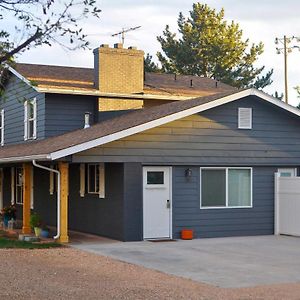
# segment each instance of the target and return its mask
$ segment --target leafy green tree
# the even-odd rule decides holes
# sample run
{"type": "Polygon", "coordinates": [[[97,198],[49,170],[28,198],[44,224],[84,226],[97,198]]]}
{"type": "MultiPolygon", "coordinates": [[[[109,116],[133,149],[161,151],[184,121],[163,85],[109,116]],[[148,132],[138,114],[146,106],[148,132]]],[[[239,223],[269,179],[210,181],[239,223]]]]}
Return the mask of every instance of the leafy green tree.
{"type": "Polygon", "coordinates": [[[145,58],[144,59],[144,70],[147,72],[153,72],[157,73],[161,72],[161,70],[158,65],[154,61],[153,63],[152,56],[148,53],[147,53],[145,58]]]}
{"type": "Polygon", "coordinates": [[[224,18],[224,8],[219,12],[205,4],[195,3],[189,17],[185,18],[181,12],[177,21],[180,37],[178,38],[175,33],[171,32],[169,26],[167,25],[162,35],[157,37],[161,45],[162,51],[157,53],[163,71],[169,73],[188,74],[208,77],[220,80],[226,83],[239,88],[250,87],[263,88],[272,83],[271,77],[274,70],[269,71],[263,76],[264,66],[258,67],[254,66],[258,58],[263,52],[263,43],[249,45],[249,40],[242,40],[242,31],[237,23],[233,22],[228,23],[224,18]]]}

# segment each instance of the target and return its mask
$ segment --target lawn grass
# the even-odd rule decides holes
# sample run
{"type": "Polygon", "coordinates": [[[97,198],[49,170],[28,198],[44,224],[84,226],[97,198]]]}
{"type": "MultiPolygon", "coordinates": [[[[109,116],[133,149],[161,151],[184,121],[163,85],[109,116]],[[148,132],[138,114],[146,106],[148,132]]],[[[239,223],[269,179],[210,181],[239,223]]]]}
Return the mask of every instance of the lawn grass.
{"type": "Polygon", "coordinates": [[[20,241],[15,238],[10,237],[6,236],[5,232],[0,230],[0,249],[20,248],[21,249],[45,249],[50,248],[61,247],[61,244],[53,242],[49,243],[35,243],[24,241],[20,241]]]}

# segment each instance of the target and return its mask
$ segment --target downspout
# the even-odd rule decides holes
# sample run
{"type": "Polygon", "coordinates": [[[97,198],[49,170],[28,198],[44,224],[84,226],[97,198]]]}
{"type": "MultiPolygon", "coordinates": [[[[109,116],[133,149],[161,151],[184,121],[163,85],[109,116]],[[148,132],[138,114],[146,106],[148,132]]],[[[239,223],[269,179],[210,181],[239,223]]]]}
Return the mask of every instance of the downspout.
{"type": "Polygon", "coordinates": [[[52,237],[57,240],[60,236],[60,201],[61,195],[60,178],[60,172],[57,170],[40,165],[36,163],[36,160],[32,160],[33,165],[38,168],[46,170],[50,172],[53,172],[57,174],[57,232],[56,236],[52,237]]]}

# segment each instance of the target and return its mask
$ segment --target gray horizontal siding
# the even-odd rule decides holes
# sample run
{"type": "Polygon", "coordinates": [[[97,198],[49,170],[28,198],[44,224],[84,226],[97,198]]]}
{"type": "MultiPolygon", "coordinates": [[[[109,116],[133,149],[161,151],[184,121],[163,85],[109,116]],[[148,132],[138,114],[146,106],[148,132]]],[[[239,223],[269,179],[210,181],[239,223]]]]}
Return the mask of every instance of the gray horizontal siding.
{"type": "Polygon", "coordinates": [[[5,121],[4,140],[5,144],[9,144],[20,143],[24,142],[24,101],[29,100],[35,98],[37,99],[37,139],[41,139],[44,138],[44,129],[45,107],[45,101],[44,94],[38,93],[31,87],[23,82],[15,76],[12,76],[9,81],[5,89],[5,93],[1,99],[1,104],[0,109],[4,109],[5,113],[5,121]]]}
{"type": "Polygon", "coordinates": [[[48,137],[59,135],[67,132],[82,128],[84,127],[84,116],[85,112],[89,112],[93,113],[91,123],[96,122],[98,117],[98,99],[95,97],[90,97],[70,95],[51,94],[47,94],[46,99],[45,136],[48,137]]]}
{"type": "Polygon", "coordinates": [[[300,163],[300,122],[299,118],[254,96],[250,96],[241,100],[232,102],[204,112],[173,122],[158,127],[108,144],[85,151],[74,156],[74,161],[116,161],[139,162],[153,164],[226,165],[294,165],[300,163]],[[238,122],[238,107],[253,107],[253,130],[241,130],[237,128],[238,122]]]}
{"type": "Polygon", "coordinates": [[[185,178],[185,171],[186,167],[173,167],[173,232],[175,238],[179,238],[181,230],[185,228],[194,229],[196,237],[214,237],[229,236],[273,234],[274,227],[274,173],[277,169],[273,167],[257,167],[253,168],[253,208],[244,208],[204,209],[200,209],[200,167],[192,167],[193,174],[191,179],[185,178]]]}

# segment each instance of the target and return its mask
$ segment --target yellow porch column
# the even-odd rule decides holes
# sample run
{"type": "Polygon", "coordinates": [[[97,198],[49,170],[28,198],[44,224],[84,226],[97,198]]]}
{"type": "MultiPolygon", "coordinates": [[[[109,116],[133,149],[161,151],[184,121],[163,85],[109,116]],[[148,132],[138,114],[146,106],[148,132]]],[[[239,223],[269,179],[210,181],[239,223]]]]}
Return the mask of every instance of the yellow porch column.
{"type": "Polygon", "coordinates": [[[27,234],[31,233],[30,223],[30,219],[31,199],[31,171],[32,165],[29,163],[24,163],[23,166],[23,223],[22,232],[23,234],[27,234]]]}
{"type": "Polygon", "coordinates": [[[60,187],[61,191],[60,208],[60,236],[59,241],[62,243],[68,243],[69,239],[68,234],[68,198],[69,190],[68,192],[69,184],[69,167],[68,163],[63,162],[59,162],[59,169],[61,176],[61,180],[60,187]]]}

